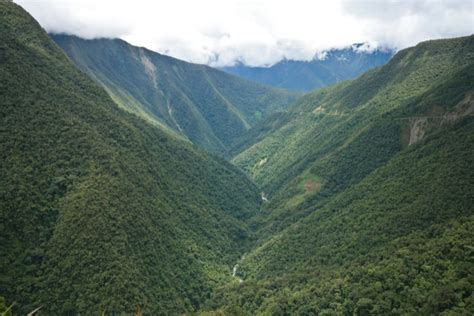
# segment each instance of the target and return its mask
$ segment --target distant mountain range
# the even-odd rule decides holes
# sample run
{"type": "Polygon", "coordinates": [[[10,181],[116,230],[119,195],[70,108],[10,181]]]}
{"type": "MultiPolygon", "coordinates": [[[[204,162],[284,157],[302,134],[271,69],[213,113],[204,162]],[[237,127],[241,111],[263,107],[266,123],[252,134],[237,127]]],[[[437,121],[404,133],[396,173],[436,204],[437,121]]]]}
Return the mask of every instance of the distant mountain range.
{"type": "Polygon", "coordinates": [[[308,91],[326,86],[344,80],[351,79],[360,75],[370,69],[383,65],[393,56],[394,51],[389,49],[381,49],[367,50],[365,44],[355,44],[351,46],[343,49],[336,49],[328,50],[319,57],[309,61],[283,60],[269,67],[253,67],[240,63],[234,66],[219,68],[229,73],[257,82],[277,87],[299,91],[308,91]]]}
{"type": "Polygon", "coordinates": [[[66,53],[75,64],[103,87],[117,104],[128,111],[136,114],[148,121],[179,134],[205,149],[217,153],[224,153],[236,137],[241,135],[258,121],[277,111],[285,109],[299,94],[254,83],[204,65],[192,64],[139,47],[133,46],[122,40],[116,39],[103,39],[87,40],[74,36],[52,34],[52,38],[66,53]]]}

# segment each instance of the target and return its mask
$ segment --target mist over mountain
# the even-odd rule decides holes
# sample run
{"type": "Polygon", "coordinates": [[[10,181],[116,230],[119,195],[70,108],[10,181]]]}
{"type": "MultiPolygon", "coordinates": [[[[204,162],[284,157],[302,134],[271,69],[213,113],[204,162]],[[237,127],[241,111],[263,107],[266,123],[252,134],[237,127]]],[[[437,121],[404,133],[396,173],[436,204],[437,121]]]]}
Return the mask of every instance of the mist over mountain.
{"type": "Polygon", "coordinates": [[[383,47],[391,47],[400,50],[426,40],[454,37],[473,34],[473,3],[469,0],[411,0],[407,1],[393,0],[386,1],[368,0],[298,0],[291,6],[284,0],[254,0],[250,1],[234,0],[219,1],[211,0],[192,1],[188,0],[160,1],[134,0],[133,5],[127,0],[88,0],[74,1],[52,0],[17,0],[48,32],[69,34],[88,39],[107,38],[119,38],[137,46],[142,47],[186,61],[219,67],[230,66],[240,61],[246,65],[257,67],[274,64],[283,59],[296,60],[310,60],[315,53],[349,46],[355,43],[366,42],[383,47]]]}
{"type": "Polygon", "coordinates": [[[365,44],[361,43],[342,49],[331,49],[320,54],[310,61],[287,60],[283,60],[269,67],[251,67],[241,63],[234,66],[220,68],[229,73],[257,82],[277,87],[300,91],[308,91],[319,88],[345,80],[354,78],[371,69],[385,64],[393,56],[394,51],[390,49],[375,49],[367,50],[365,44]]]}

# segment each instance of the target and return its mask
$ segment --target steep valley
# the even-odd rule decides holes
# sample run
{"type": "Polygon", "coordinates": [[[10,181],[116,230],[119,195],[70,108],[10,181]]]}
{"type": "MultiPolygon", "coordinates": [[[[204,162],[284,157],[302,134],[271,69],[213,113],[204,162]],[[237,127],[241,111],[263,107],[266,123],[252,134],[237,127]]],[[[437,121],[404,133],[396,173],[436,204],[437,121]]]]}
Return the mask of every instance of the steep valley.
{"type": "Polygon", "coordinates": [[[474,313],[474,154],[474,36],[428,41],[400,51],[386,64],[354,78],[302,95],[249,82],[206,66],[191,64],[113,39],[86,40],[68,35],[48,35],[24,9],[8,0],[0,3],[0,315],[22,315],[41,307],[39,315],[469,315],[474,313]]]}
{"type": "Polygon", "coordinates": [[[270,199],[251,220],[250,225],[256,232],[258,240],[253,249],[238,263],[242,285],[228,285],[217,290],[206,308],[218,312],[280,315],[373,314],[462,314],[473,309],[473,254],[471,250],[474,200],[472,170],[474,138],[473,94],[474,90],[474,36],[462,38],[426,42],[397,53],[389,63],[358,78],[305,95],[285,113],[276,114],[249,131],[236,147],[233,162],[248,172],[270,199]]]}

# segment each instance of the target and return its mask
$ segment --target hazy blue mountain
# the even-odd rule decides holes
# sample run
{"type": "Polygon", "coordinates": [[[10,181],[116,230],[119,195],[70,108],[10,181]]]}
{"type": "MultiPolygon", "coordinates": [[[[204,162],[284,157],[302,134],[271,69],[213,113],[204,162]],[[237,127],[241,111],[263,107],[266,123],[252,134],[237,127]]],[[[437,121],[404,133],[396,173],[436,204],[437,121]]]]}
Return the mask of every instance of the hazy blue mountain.
{"type": "Polygon", "coordinates": [[[380,50],[366,51],[362,50],[363,44],[355,44],[350,47],[343,49],[335,49],[327,51],[323,59],[314,59],[310,61],[283,60],[269,67],[253,67],[240,63],[234,66],[220,68],[229,73],[257,82],[277,87],[300,91],[308,91],[325,86],[356,77],[370,69],[384,64],[392,57],[394,52],[391,50],[380,50]]]}

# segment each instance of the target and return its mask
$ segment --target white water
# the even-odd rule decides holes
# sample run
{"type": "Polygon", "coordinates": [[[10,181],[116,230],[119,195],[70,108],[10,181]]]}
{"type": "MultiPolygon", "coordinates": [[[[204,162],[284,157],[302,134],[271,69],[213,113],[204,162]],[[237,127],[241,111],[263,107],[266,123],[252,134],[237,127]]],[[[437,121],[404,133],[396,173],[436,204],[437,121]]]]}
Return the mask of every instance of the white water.
{"type": "Polygon", "coordinates": [[[236,277],[239,281],[241,283],[244,281],[240,278],[236,276],[239,265],[240,264],[235,264],[237,265],[234,265],[232,273],[232,277],[236,277]]]}
{"type": "Polygon", "coordinates": [[[234,265],[232,275],[234,277],[236,277],[236,275],[239,264],[235,264],[237,265],[234,265]]]}

